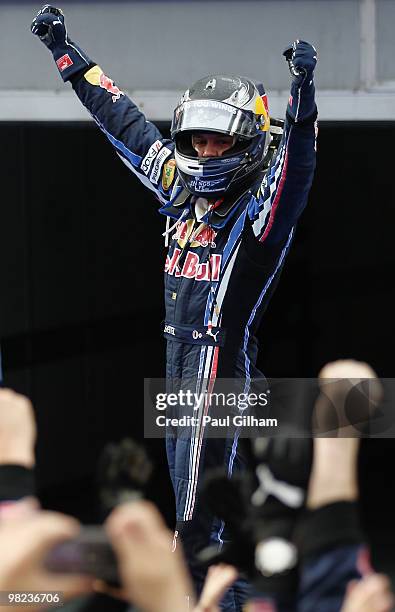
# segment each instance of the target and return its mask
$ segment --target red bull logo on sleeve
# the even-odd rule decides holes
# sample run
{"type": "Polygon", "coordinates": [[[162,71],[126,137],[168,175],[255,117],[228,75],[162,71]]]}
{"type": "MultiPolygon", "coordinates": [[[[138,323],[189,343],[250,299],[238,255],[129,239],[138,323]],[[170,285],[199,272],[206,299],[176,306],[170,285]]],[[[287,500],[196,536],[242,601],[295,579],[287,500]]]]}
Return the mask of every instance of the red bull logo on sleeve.
{"type": "Polygon", "coordinates": [[[125,94],[116,86],[112,80],[103,73],[100,76],[100,87],[101,87],[111,94],[112,94],[112,100],[114,104],[119,98],[125,94]]]}
{"type": "Polygon", "coordinates": [[[113,80],[106,76],[102,70],[99,66],[95,66],[86,72],[84,76],[87,81],[92,85],[99,86],[105,90],[112,95],[112,100],[114,104],[122,96],[124,96],[124,92],[123,92],[114,84],[113,80]]]}

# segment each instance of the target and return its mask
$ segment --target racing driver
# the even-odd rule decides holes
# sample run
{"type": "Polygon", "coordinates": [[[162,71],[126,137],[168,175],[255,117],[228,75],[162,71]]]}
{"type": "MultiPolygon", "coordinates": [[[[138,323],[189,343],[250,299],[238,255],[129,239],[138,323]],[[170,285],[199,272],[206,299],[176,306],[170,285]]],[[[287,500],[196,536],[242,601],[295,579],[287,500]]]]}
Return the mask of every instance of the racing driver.
{"type": "MultiPolygon", "coordinates": [[[[292,74],[291,90],[284,124],[271,126],[266,95],[262,84],[240,76],[211,75],[199,80],[186,91],[174,112],[170,140],[164,138],[114,82],[69,38],[62,11],[46,4],[34,18],[31,29],[52,52],[59,73],[65,82],[70,81],[75,92],[128,168],[155,194],[160,203],[160,212],[167,217],[167,237],[170,243],[165,265],[165,295],[166,317],[163,329],[167,342],[167,389],[191,388],[203,397],[221,378],[241,381],[241,388],[247,393],[254,379],[263,378],[256,367],[257,343],[254,335],[276,285],[295,232],[296,223],[306,204],[315,168],[316,107],[313,74],[317,59],[315,47],[299,39],[284,52],[292,74]]],[[[211,466],[225,466],[229,476],[244,465],[237,434],[219,439],[208,438],[201,419],[188,436],[169,436],[167,440],[168,461],[176,498],[176,520],[175,544],[180,536],[198,589],[204,577],[193,561],[195,552],[212,542],[221,544],[225,536],[224,523],[206,513],[199,496],[202,474],[211,466]]],[[[243,585],[239,581],[227,594],[223,610],[240,610],[245,597],[243,585]]],[[[194,407],[200,416],[210,410],[209,399],[194,407]]]]}

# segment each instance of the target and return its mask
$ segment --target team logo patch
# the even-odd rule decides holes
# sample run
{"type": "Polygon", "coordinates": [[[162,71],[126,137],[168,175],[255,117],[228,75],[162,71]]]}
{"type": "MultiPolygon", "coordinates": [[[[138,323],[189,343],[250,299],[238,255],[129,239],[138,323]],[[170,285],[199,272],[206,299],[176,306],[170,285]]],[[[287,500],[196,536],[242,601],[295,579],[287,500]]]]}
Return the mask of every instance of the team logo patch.
{"type": "Polygon", "coordinates": [[[170,159],[164,166],[164,168],[162,176],[162,187],[166,192],[169,188],[173,180],[176,167],[176,163],[174,159],[170,159]]]}
{"type": "Polygon", "coordinates": [[[65,54],[55,62],[60,72],[62,72],[68,68],[69,67],[73,65],[73,62],[68,54],[65,54]]]}
{"type": "Polygon", "coordinates": [[[99,86],[105,90],[112,95],[112,99],[113,103],[120,99],[124,94],[114,83],[109,77],[107,77],[99,66],[94,66],[84,75],[85,79],[91,84],[95,86],[99,86]]]}
{"type": "Polygon", "coordinates": [[[217,234],[214,230],[205,223],[201,223],[192,235],[192,230],[195,222],[191,219],[186,220],[188,221],[182,223],[178,226],[173,238],[177,240],[178,245],[183,249],[189,239],[191,243],[190,248],[206,247],[209,245],[215,246],[214,240],[217,234]]]}
{"type": "Polygon", "coordinates": [[[112,80],[103,73],[100,76],[100,81],[99,83],[100,87],[104,89],[111,94],[112,94],[112,100],[114,104],[119,98],[125,94],[116,86],[112,80]]]}
{"type": "Polygon", "coordinates": [[[142,161],[140,166],[143,172],[147,175],[151,167],[153,161],[162,147],[162,143],[159,139],[151,146],[146,155],[142,161]]]}

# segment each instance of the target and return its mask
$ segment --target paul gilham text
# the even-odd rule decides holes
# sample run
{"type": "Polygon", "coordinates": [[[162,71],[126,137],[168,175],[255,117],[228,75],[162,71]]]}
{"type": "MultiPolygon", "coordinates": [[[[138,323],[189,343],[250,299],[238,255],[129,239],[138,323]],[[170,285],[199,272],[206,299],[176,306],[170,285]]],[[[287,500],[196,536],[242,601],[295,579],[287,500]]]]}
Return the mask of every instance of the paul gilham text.
{"type": "Polygon", "coordinates": [[[214,418],[208,415],[203,416],[202,418],[189,416],[183,416],[179,418],[173,418],[165,417],[165,415],[159,415],[156,419],[156,425],[159,427],[195,427],[200,424],[215,428],[224,428],[229,427],[232,425],[236,427],[277,427],[277,419],[271,418],[258,418],[251,415],[236,415],[232,417],[228,415],[222,418],[214,418]]]}

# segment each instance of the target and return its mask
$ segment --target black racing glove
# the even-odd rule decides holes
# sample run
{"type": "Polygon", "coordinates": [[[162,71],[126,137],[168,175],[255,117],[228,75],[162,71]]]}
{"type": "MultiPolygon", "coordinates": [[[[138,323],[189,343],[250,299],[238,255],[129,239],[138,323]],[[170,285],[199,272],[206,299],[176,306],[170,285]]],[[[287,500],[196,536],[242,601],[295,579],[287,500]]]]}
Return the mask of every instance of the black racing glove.
{"type": "Polygon", "coordinates": [[[253,478],[253,472],[244,472],[229,479],[226,473],[221,470],[209,472],[206,477],[202,492],[202,500],[214,515],[224,520],[231,541],[222,547],[219,553],[217,547],[207,548],[197,555],[202,563],[211,563],[225,562],[236,566],[240,571],[245,572],[257,591],[264,594],[274,593],[285,603],[294,597],[297,589],[297,567],[298,559],[297,550],[292,541],[295,525],[303,510],[312,461],[313,444],[310,438],[289,437],[291,438],[262,438],[251,441],[248,460],[249,466],[255,470],[256,478],[253,478]]]}
{"type": "Polygon", "coordinates": [[[283,53],[288,63],[292,78],[291,90],[287,112],[295,122],[300,122],[314,114],[316,110],[315,101],[315,90],[313,78],[315,68],[317,61],[317,51],[310,43],[300,40],[296,40],[293,44],[287,47],[283,53]]]}
{"type": "Polygon", "coordinates": [[[52,6],[47,4],[42,7],[34,19],[31,25],[31,30],[33,34],[38,36],[47,47],[51,51],[59,71],[64,81],[68,81],[76,73],[93,65],[88,56],[74,43],[69,39],[64,21],[64,16],[61,10],[52,6]]]}
{"type": "Polygon", "coordinates": [[[296,522],[303,511],[312,462],[313,446],[311,438],[298,438],[295,431],[295,437],[263,438],[252,440],[252,448],[258,485],[251,498],[250,519],[254,526],[255,552],[255,565],[258,572],[253,581],[255,588],[260,592],[288,593],[291,600],[295,595],[297,590],[298,575],[297,570],[298,556],[292,538],[296,522]]]}

